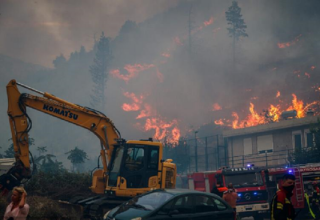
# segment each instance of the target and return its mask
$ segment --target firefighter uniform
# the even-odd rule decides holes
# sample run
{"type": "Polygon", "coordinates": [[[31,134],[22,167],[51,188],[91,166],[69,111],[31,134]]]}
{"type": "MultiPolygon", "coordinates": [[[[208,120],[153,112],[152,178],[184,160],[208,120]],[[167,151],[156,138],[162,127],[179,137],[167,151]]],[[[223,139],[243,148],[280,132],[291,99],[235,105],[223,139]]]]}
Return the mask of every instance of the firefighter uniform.
{"type": "Polygon", "coordinates": [[[312,199],[312,203],[311,208],[313,212],[315,215],[316,219],[320,219],[319,201],[320,197],[320,191],[318,187],[318,186],[315,185],[317,184],[312,184],[316,186],[313,188],[312,199]]]}
{"type": "Polygon", "coordinates": [[[316,219],[315,215],[312,210],[310,203],[308,194],[305,192],[304,195],[305,200],[306,204],[305,205],[308,209],[308,211],[314,220],[315,219],[316,219]]]}
{"type": "Polygon", "coordinates": [[[275,195],[272,200],[271,205],[271,220],[294,220],[295,216],[295,210],[292,204],[290,199],[292,195],[292,192],[286,192],[285,189],[281,188],[275,195]]]}

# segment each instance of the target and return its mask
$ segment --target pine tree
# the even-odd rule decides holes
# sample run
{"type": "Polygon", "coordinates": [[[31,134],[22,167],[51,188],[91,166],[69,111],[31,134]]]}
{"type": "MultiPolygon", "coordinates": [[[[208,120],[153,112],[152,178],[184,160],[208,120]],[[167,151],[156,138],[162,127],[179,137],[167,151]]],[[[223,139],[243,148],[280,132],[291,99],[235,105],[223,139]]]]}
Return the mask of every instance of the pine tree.
{"type": "Polygon", "coordinates": [[[112,58],[111,54],[110,43],[110,39],[105,37],[104,32],[102,32],[99,42],[97,44],[97,49],[96,54],[94,59],[94,63],[90,68],[90,72],[92,77],[93,83],[94,81],[93,95],[91,95],[92,102],[91,103],[92,106],[96,106],[98,105],[102,106],[102,111],[105,107],[105,88],[109,73],[108,72],[110,62],[112,58]]]}
{"type": "Polygon", "coordinates": [[[56,57],[56,58],[53,62],[55,68],[58,68],[64,65],[64,63],[65,65],[67,61],[63,54],[60,54],[62,55],[56,57]]]}
{"type": "Polygon", "coordinates": [[[229,7],[228,11],[225,12],[227,21],[228,21],[228,25],[230,25],[232,26],[226,29],[229,31],[229,36],[233,38],[233,69],[235,72],[235,49],[236,41],[240,40],[239,39],[239,37],[248,37],[248,33],[247,35],[246,30],[247,27],[242,17],[241,13],[241,9],[236,1],[233,1],[232,4],[233,5],[229,7]]]}

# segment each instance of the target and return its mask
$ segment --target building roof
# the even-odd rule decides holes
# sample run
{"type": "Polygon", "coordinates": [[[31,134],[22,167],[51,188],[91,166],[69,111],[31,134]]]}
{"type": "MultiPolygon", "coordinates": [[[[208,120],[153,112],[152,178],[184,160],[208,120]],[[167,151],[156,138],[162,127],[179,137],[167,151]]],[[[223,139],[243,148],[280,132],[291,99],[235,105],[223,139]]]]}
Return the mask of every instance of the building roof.
{"type": "Polygon", "coordinates": [[[303,118],[300,118],[283,120],[276,122],[265,124],[239,129],[235,129],[224,131],[223,134],[224,137],[230,137],[241,136],[259,133],[277,130],[281,129],[285,129],[289,128],[302,126],[307,125],[314,124],[316,123],[319,116],[307,116],[303,118]]]}

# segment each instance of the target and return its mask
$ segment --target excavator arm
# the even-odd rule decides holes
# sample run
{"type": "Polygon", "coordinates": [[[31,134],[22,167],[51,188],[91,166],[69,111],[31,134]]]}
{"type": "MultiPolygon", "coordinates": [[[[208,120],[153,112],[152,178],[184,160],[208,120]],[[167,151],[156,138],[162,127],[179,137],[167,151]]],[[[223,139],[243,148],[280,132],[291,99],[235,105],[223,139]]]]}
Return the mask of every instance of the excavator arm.
{"type": "Polygon", "coordinates": [[[105,175],[108,171],[108,163],[111,159],[112,153],[115,145],[124,142],[121,138],[120,132],[117,129],[111,120],[102,113],[92,109],[74,104],[59,98],[51,94],[45,92],[41,92],[12,80],[7,84],[8,108],[7,114],[8,113],[12,136],[16,162],[15,166],[9,170],[7,174],[0,176],[0,183],[3,188],[10,189],[17,185],[19,185],[21,180],[30,178],[32,174],[30,165],[29,154],[29,140],[28,133],[32,127],[32,123],[26,111],[26,107],[28,107],[53,116],[89,130],[95,134],[100,139],[101,145],[100,154],[103,165],[103,169],[98,175],[105,175]],[[18,89],[17,85],[33,91],[42,95],[41,97],[25,93],[21,94],[18,89]]]}

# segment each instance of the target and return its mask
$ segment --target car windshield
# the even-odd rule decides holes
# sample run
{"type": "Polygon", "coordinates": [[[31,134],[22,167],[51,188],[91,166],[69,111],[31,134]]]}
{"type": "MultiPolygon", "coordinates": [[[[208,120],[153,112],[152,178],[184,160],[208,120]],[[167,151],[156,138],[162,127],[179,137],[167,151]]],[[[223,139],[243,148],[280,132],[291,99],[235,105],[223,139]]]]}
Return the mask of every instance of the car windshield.
{"type": "Polygon", "coordinates": [[[135,197],[123,205],[128,206],[132,206],[137,208],[141,208],[147,210],[153,210],[158,208],[159,207],[171,198],[173,197],[173,195],[165,192],[153,192],[139,197],[135,197]]]}
{"type": "Polygon", "coordinates": [[[261,173],[249,173],[245,174],[233,175],[225,176],[225,180],[226,184],[232,183],[235,188],[243,187],[248,186],[259,186],[263,185],[263,183],[261,173]]]}

